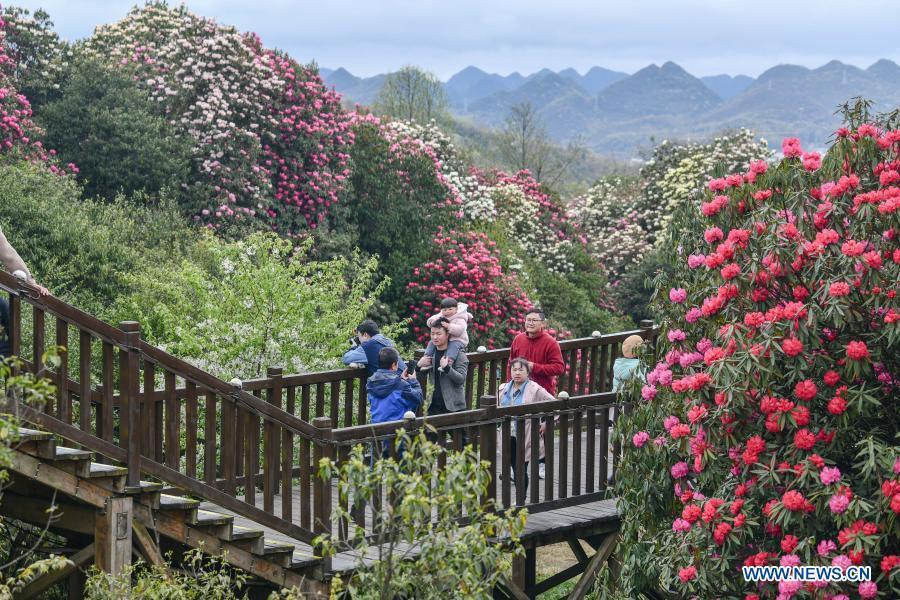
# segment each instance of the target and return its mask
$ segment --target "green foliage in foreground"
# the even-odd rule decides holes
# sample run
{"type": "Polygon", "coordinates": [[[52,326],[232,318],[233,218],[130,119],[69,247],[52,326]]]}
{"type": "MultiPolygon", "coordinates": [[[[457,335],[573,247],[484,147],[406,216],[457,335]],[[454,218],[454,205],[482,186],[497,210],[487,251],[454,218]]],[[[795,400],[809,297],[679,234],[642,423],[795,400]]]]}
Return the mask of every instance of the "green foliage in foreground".
{"type": "Polygon", "coordinates": [[[197,549],[186,552],[181,565],[183,570],[175,570],[138,563],[132,565],[117,577],[94,569],[86,584],[84,597],[89,600],[125,599],[132,600],[204,600],[211,597],[220,600],[235,600],[248,597],[245,586],[248,576],[245,572],[230,568],[224,560],[205,555],[197,549]]]}
{"type": "MultiPolygon", "coordinates": [[[[391,507],[386,501],[373,519],[381,524],[371,544],[379,558],[374,564],[365,558],[371,546],[365,539],[365,531],[358,526],[349,532],[351,543],[359,544],[354,551],[358,568],[348,581],[333,580],[332,598],[345,588],[355,600],[408,598],[427,599],[459,598],[490,599],[494,587],[509,570],[511,557],[523,551],[518,539],[525,527],[527,511],[486,512],[492,502],[487,495],[490,478],[489,464],[480,460],[470,445],[460,452],[447,451],[428,440],[424,432],[412,437],[401,430],[393,443],[406,450],[398,459],[388,458],[371,463],[365,458],[363,446],[355,447],[348,461],[339,467],[327,458],[319,463],[319,476],[328,479],[337,474],[339,501],[333,517],[353,523],[348,500],[362,501],[372,507],[374,497],[385,489],[385,497],[397,499],[391,507]],[[407,553],[414,542],[418,552],[416,561],[411,560],[407,553]],[[438,468],[440,454],[446,455],[446,467],[438,468]],[[464,514],[470,520],[464,528],[458,524],[464,514]]],[[[319,539],[327,554],[336,551],[335,541],[324,535],[319,539]]]]}
{"type": "MultiPolygon", "coordinates": [[[[14,554],[13,539],[1,539],[0,547],[0,600],[6,600],[21,592],[30,581],[50,571],[63,568],[70,562],[63,557],[52,554],[45,558],[38,558],[33,550],[14,554]]],[[[0,361],[0,396],[4,399],[13,399],[39,409],[54,397],[56,389],[49,379],[45,378],[43,370],[36,374],[24,371],[22,363],[15,357],[8,357],[0,361]],[[18,367],[18,374],[14,375],[14,367],[18,367]]],[[[12,458],[12,449],[19,439],[18,430],[19,423],[14,414],[0,413],[0,503],[3,499],[3,487],[10,478],[6,468],[10,466],[12,458]]],[[[42,356],[42,363],[58,367],[59,359],[56,348],[52,348],[42,356]]],[[[1,517],[0,524],[5,520],[1,517]]]]}

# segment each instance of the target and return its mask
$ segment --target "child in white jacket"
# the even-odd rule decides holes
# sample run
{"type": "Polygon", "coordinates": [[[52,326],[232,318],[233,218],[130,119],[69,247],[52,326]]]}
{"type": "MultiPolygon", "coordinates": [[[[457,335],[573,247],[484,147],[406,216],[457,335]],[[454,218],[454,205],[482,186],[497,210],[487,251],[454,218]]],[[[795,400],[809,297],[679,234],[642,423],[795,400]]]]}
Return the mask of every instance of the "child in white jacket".
{"type": "MultiPolygon", "coordinates": [[[[441,310],[426,321],[429,328],[442,317],[449,320],[448,330],[449,340],[445,355],[448,360],[447,368],[453,364],[460,352],[464,350],[468,343],[467,326],[469,321],[473,318],[467,309],[467,304],[458,302],[455,298],[445,297],[441,302],[441,310]]],[[[424,357],[420,362],[426,362],[431,365],[435,351],[434,344],[430,341],[423,354],[430,360],[426,361],[424,357]]],[[[444,372],[445,367],[439,367],[440,372],[444,372]]]]}

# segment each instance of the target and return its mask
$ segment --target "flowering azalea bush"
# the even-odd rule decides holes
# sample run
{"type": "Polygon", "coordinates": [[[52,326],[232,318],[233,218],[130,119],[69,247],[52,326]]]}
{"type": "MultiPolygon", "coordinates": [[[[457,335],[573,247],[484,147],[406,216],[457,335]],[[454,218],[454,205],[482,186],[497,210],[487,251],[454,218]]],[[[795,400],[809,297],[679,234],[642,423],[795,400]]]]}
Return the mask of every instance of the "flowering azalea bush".
{"type": "Polygon", "coordinates": [[[16,89],[16,78],[19,71],[17,62],[8,51],[7,32],[13,25],[0,15],[0,160],[9,163],[24,160],[46,165],[54,173],[78,172],[72,163],[63,168],[58,165],[54,151],[45,149],[40,139],[43,131],[33,122],[31,105],[26,97],[16,89]]]}
{"type": "Polygon", "coordinates": [[[290,234],[317,226],[340,196],[348,176],[348,149],[353,140],[349,118],[341,109],[339,96],[325,86],[315,70],[302,66],[277,51],[266,49],[255,34],[244,34],[188,12],[185,7],[171,8],[164,3],[153,2],[131,11],[123,21],[98,27],[80,50],[90,57],[122,70],[139,82],[174,127],[192,142],[193,173],[185,187],[188,208],[197,220],[218,228],[237,221],[256,223],[290,234]]]}
{"type": "Polygon", "coordinates": [[[637,406],[618,430],[627,449],[615,487],[625,517],[623,594],[629,598],[646,589],[663,589],[682,597],[807,598],[900,597],[900,447],[896,436],[900,426],[896,404],[900,371],[900,174],[900,134],[894,121],[873,126],[859,106],[825,156],[803,151],[795,139],[786,140],[781,163],[752,162],[745,171],[709,181],[698,204],[685,207],[671,222],[679,241],[671,249],[672,276],[660,278],[655,304],[663,328],[654,352],[648,353],[646,382],[636,384],[637,406]],[[872,582],[748,583],[741,578],[741,565],[871,566],[872,582]]]}
{"type": "Polygon", "coordinates": [[[469,350],[483,344],[492,349],[507,344],[520,329],[526,313],[533,306],[514,275],[503,271],[495,243],[484,234],[471,232],[441,231],[434,240],[437,247],[437,258],[414,269],[412,280],[407,285],[410,312],[412,316],[412,331],[417,341],[426,344],[430,333],[426,323],[427,318],[440,311],[440,300],[446,296],[455,297],[458,301],[467,303],[475,319],[468,324],[469,350]]]}

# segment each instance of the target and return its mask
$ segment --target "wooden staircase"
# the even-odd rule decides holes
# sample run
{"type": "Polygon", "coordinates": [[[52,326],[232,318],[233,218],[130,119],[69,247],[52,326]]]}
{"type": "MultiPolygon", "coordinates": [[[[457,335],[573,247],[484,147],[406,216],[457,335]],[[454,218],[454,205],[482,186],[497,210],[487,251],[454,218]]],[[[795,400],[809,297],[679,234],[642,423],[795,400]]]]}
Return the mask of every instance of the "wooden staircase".
{"type": "MultiPolygon", "coordinates": [[[[307,592],[316,592],[322,580],[321,560],[313,556],[310,546],[298,547],[265,538],[265,531],[234,525],[234,516],[200,508],[200,500],[164,493],[162,484],[143,481],[137,486],[126,487],[127,469],[95,461],[95,453],[57,445],[54,434],[27,428],[19,428],[19,442],[13,446],[11,483],[0,503],[0,514],[19,519],[41,526],[46,524],[49,499],[61,508],[62,518],[51,523],[51,528],[95,536],[93,562],[105,570],[118,573],[130,560],[132,540],[136,551],[149,563],[163,564],[160,546],[202,548],[205,553],[222,557],[226,562],[278,587],[298,587],[307,592]],[[115,503],[124,507],[128,522],[116,536],[104,536],[98,524],[115,503]],[[116,555],[116,544],[130,546],[122,552],[124,564],[111,564],[107,557],[116,555]]],[[[50,572],[40,590],[45,589],[60,579],[50,572]]]]}

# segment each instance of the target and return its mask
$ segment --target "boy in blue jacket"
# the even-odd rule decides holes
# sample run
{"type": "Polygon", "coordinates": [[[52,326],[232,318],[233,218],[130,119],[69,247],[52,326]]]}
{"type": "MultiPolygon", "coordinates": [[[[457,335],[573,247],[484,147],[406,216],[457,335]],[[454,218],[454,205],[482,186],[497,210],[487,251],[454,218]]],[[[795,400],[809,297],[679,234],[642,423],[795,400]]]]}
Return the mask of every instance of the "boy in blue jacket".
{"type": "Polygon", "coordinates": [[[406,369],[402,373],[397,369],[400,359],[397,350],[392,347],[384,347],[378,351],[378,370],[367,379],[367,394],[373,423],[402,420],[406,411],[416,411],[423,401],[423,394],[419,383],[413,374],[406,369]]]}

